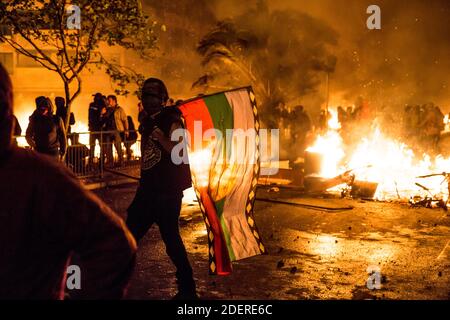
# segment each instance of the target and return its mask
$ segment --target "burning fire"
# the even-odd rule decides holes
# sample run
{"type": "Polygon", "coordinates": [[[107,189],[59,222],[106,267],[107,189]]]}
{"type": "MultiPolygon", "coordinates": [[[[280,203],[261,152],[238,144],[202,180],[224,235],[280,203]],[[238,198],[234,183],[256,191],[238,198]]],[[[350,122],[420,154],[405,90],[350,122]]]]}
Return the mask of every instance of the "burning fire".
{"type": "Polygon", "coordinates": [[[329,130],[325,134],[318,137],[314,145],[307,148],[307,151],[318,153],[324,156],[323,157],[321,171],[320,175],[326,178],[331,178],[337,176],[341,168],[341,163],[345,155],[343,147],[343,141],[341,136],[338,131],[341,127],[338,119],[337,112],[330,110],[331,117],[328,123],[329,130]]]}
{"type": "Polygon", "coordinates": [[[335,177],[348,170],[353,170],[357,180],[368,181],[378,183],[378,187],[374,198],[381,200],[406,199],[416,195],[424,196],[426,195],[441,198],[445,201],[448,196],[448,188],[443,176],[437,176],[425,179],[417,179],[418,176],[434,173],[448,172],[450,168],[450,160],[438,155],[433,160],[429,155],[417,156],[411,148],[402,142],[386,137],[378,127],[360,141],[354,150],[348,154],[345,152],[346,148],[339,132],[340,125],[337,119],[337,111],[332,111],[328,131],[317,138],[315,142],[307,151],[319,153],[323,158],[320,175],[327,178],[335,177]],[[428,191],[420,187],[416,183],[426,187],[428,191]]]}
{"type": "Polygon", "coordinates": [[[191,153],[189,153],[189,159],[190,167],[194,177],[196,183],[198,187],[207,187],[209,183],[209,170],[212,159],[212,150],[209,148],[205,148],[191,153]]]}

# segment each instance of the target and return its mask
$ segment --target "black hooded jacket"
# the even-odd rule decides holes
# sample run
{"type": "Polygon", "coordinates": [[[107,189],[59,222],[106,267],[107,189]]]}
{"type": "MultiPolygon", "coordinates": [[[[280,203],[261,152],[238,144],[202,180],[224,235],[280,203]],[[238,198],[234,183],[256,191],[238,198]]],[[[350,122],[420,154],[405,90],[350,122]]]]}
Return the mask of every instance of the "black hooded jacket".
{"type": "Polygon", "coordinates": [[[53,116],[43,115],[36,110],[29,118],[29,124],[26,133],[26,139],[28,143],[32,148],[41,153],[52,155],[64,154],[66,147],[66,141],[64,125],[60,118],[53,116]]]}

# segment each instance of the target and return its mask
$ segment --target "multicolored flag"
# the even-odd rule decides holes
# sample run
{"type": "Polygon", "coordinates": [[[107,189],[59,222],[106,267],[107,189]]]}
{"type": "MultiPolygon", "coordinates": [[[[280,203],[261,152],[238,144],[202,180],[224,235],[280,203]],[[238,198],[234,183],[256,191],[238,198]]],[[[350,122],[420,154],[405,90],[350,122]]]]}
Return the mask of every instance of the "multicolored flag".
{"type": "Polygon", "coordinates": [[[259,140],[259,124],[254,93],[250,87],[246,87],[214,94],[198,97],[183,103],[180,107],[188,134],[189,150],[189,160],[194,186],[207,229],[209,248],[209,269],[212,274],[225,275],[230,274],[232,270],[231,262],[264,253],[266,251],[255,223],[253,210],[260,167],[259,140]]]}

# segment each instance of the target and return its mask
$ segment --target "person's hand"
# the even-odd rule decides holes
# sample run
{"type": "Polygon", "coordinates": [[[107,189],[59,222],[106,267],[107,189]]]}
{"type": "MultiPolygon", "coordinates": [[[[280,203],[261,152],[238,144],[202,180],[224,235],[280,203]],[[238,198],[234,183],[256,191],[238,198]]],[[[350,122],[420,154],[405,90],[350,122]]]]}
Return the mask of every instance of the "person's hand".
{"type": "Polygon", "coordinates": [[[160,128],[156,127],[152,132],[151,135],[152,139],[159,141],[165,137],[164,133],[160,128]]]}

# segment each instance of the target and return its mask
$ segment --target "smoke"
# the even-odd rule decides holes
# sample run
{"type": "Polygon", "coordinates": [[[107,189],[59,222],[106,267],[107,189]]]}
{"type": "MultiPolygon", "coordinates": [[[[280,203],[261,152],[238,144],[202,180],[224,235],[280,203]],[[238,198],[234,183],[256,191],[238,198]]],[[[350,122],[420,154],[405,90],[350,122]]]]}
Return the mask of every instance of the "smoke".
{"type": "MultiPolygon", "coordinates": [[[[221,21],[234,21],[240,30],[249,29],[256,39],[265,40],[252,43],[252,68],[264,67],[261,78],[266,84],[268,79],[277,84],[269,86],[274,100],[283,100],[289,108],[302,103],[313,118],[325,105],[327,90],[326,72],[319,66],[318,71],[312,62],[318,60],[326,63],[326,57],[336,57],[335,69],[330,74],[330,106],[347,106],[353,104],[358,96],[362,96],[368,100],[371,107],[400,112],[405,104],[420,104],[432,102],[440,106],[445,113],[450,111],[449,83],[450,57],[449,25],[450,5],[449,0],[411,0],[407,1],[381,0],[270,0],[265,1],[219,0],[143,0],[144,9],[161,27],[158,54],[151,62],[142,64],[129,55],[123,55],[123,63],[148,76],[161,77],[167,84],[172,98],[188,98],[200,93],[200,89],[191,90],[192,85],[205,71],[201,64],[202,58],[196,51],[197,44],[221,21]],[[377,4],[381,9],[381,30],[368,30],[366,26],[367,6],[377,4]],[[279,70],[265,67],[268,62],[274,65],[273,58],[269,61],[262,59],[269,52],[283,68],[279,70]],[[284,92],[282,97],[277,97],[275,87],[284,92]],[[265,10],[272,19],[267,20],[261,12],[265,10]],[[318,56],[324,59],[310,59],[318,56]],[[296,72],[301,69],[309,72],[296,72]],[[291,84],[299,83],[300,87],[291,84]]],[[[53,89],[36,87],[34,93],[29,90],[38,82],[33,69],[22,69],[15,86],[20,92],[16,97],[16,112],[24,113],[22,122],[23,127],[33,107],[33,97],[43,94],[51,96],[61,95],[62,86],[52,74],[43,75],[53,89]]],[[[113,92],[114,88],[104,76],[96,74],[95,81],[90,81],[87,74],[82,95],[77,99],[75,109],[77,119],[86,122],[88,105],[94,92],[113,92]]],[[[137,116],[136,97],[119,97],[120,102],[133,117],[137,116]]],[[[232,79],[209,90],[216,91],[239,85],[249,85],[249,79],[232,79]]]]}
{"type": "Polygon", "coordinates": [[[203,63],[205,67],[205,75],[200,78],[196,85],[213,91],[219,86],[223,88],[252,84],[260,104],[262,120],[269,126],[279,126],[279,119],[287,111],[285,106],[292,107],[295,103],[308,96],[323,98],[318,91],[320,85],[329,73],[333,73],[336,63],[336,58],[329,49],[337,44],[337,33],[323,21],[303,12],[291,10],[270,10],[264,1],[258,1],[257,5],[252,7],[240,14],[223,20],[212,30],[203,37],[199,45],[198,50],[203,57],[203,63]]]}
{"type": "MultiPolygon", "coordinates": [[[[450,14],[450,3],[446,0],[421,1],[417,0],[406,1],[328,0],[285,0],[251,1],[225,0],[203,1],[176,0],[165,10],[189,20],[190,35],[180,36],[187,46],[177,50],[194,52],[195,44],[212,29],[218,21],[234,21],[239,28],[248,30],[259,40],[270,34],[272,41],[260,42],[261,52],[277,48],[281,51],[293,50],[285,45],[293,36],[304,41],[304,48],[309,47],[312,40],[321,41],[337,59],[335,71],[330,75],[330,105],[344,104],[353,104],[358,96],[366,98],[373,107],[385,107],[399,110],[407,103],[419,104],[432,101],[445,109],[450,106],[450,99],[448,95],[450,58],[450,43],[448,39],[450,28],[448,21],[450,14]],[[381,30],[368,30],[366,26],[367,7],[373,3],[381,7],[381,30]],[[263,14],[265,2],[268,10],[273,19],[266,19],[263,14]],[[207,17],[199,23],[199,16],[207,17]],[[289,29],[282,28],[289,24],[289,29]],[[335,41],[335,45],[327,46],[335,41]]],[[[286,102],[290,104],[302,103],[314,113],[325,104],[326,90],[326,76],[322,71],[306,75],[312,82],[297,94],[289,92],[286,102]]],[[[178,79],[184,81],[191,81],[203,74],[200,65],[200,58],[190,54],[188,66],[178,79]]],[[[185,85],[177,91],[186,96],[193,95],[185,85]]],[[[283,56],[287,59],[300,53],[294,51],[289,54],[275,54],[276,58],[283,56]]],[[[281,71],[289,81],[293,71],[288,68],[281,71]]],[[[166,20],[169,29],[175,21],[167,15],[166,20]]],[[[280,74],[264,74],[269,79],[280,74]]],[[[290,64],[281,58],[280,64],[290,64]]],[[[158,1],[146,1],[155,4],[158,1]]],[[[268,62],[261,59],[261,64],[268,62]]],[[[225,86],[234,84],[229,82],[225,86]]]]}
{"type": "Polygon", "coordinates": [[[407,1],[389,1],[385,0],[373,1],[345,0],[331,1],[327,0],[313,1],[269,1],[269,7],[305,12],[327,23],[339,34],[339,44],[333,49],[337,59],[336,69],[330,80],[331,103],[353,103],[358,96],[364,96],[373,108],[385,108],[400,112],[405,104],[420,104],[432,101],[445,109],[450,108],[449,86],[450,54],[450,43],[449,39],[450,29],[449,19],[450,13],[450,3],[445,0],[421,1],[417,0],[407,1]],[[368,30],[366,26],[367,7],[372,4],[377,4],[381,9],[381,30],[368,30]]]}

